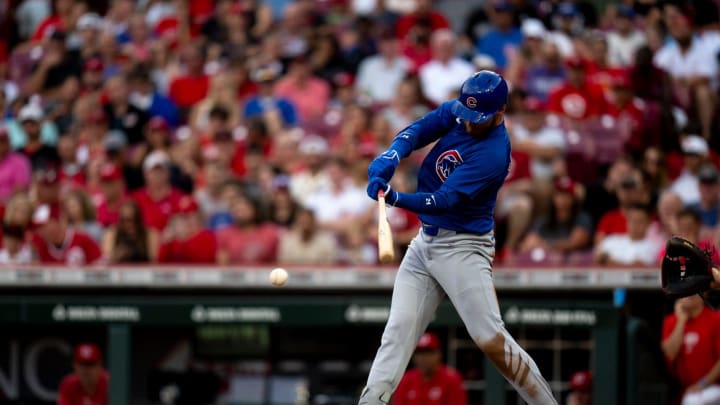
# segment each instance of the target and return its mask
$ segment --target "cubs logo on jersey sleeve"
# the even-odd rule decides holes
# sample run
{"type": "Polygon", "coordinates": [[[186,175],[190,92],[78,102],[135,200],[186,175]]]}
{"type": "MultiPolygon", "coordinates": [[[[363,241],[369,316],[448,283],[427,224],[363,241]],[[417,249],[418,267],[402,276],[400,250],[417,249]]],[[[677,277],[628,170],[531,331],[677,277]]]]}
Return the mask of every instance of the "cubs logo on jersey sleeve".
{"type": "Polygon", "coordinates": [[[462,158],[460,154],[457,150],[450,150],[444,152],[440,154],[436,162],[436,172],[439,178],[444,182],[450,175],[459,165],[463,163],[462,158]]]}

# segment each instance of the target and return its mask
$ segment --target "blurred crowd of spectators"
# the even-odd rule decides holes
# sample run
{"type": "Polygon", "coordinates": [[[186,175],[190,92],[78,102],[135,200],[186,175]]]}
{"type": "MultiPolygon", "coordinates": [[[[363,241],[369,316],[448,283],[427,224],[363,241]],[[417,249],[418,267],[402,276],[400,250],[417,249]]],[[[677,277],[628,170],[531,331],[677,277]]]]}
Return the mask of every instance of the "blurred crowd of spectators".
{"type": "MultiPolygon", "coordinates": [[[[675,233],[711,247],[717,240],[720,183],[717,167],[720,18],[716,1],[624,1],[597,8],[587,1],[493,0],[468,5],[465,21],[453,25],[442,9],[452,1],[411,0],[7,0],[0,3],[0,195],[3,211],[1,263],[169,263],[375,265],[375,205],[364,193],[367,163],[387,146],[398,131],[445,100],[456,97],[459,86],[473,72],[484,68],[501,72],[512,86],[506,122],[513,142],[513,165],[497,204],[498,259],[508,264],[656,264],[667,236],[675,233]]],[[[388,210],[399,252],[419,230],[419,219],[408,211],[388,210]]],[[[392,183],[395,190],[412,191],[422,152],[402,163],[392,183]]]]}

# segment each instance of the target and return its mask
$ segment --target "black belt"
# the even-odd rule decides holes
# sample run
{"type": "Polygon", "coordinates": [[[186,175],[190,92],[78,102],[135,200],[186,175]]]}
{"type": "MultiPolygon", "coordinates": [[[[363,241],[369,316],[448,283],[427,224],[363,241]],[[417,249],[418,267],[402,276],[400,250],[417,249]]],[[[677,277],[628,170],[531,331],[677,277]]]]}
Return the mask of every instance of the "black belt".
{"type": "Polygon", "coordinates": [[[423,223],[422,228],[424,233],[430,236],[436,236],[439,234],[439,230],[440,228],[436,226],[423,223]]]}
{"type": "MultiPolygon", "coordinates": [[[[425,234],[429,236],[437,236],[441,228],[437,226],[428,224],[422,223],[422,229],[425,234]]],[[[471,232],[459,231],[447,230],[458,234],[463,234],[480,235],[484,235],[488,232],[479,233],[481,232],[471,232]]]]}

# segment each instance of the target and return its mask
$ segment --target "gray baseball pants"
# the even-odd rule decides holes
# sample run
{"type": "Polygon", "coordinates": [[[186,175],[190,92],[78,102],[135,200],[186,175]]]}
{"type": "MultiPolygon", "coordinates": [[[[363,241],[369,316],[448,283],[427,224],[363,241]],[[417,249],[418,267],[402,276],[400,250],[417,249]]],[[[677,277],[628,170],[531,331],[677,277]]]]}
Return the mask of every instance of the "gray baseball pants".
{"type": "Polygon", "coordinates": [[[382,336],[381,345],[372,364],[367,383],[360,400],[359,405],[386,405],[401,379],[420,337],[432,319],[438,305],[447,294],[463,321],[471,337],[504,377],[508,380],[526,402],[531,405],[557,405],[552,392],[532,359],[516,342],[505,329],[494,288],[491,271],[494,252],[494,237],[492,232],[483,235],[462,233],[440,229],[436,236],[430,236],[422,230],[413,240],[399,268],[395,281],[389,318],[382,336]]]}

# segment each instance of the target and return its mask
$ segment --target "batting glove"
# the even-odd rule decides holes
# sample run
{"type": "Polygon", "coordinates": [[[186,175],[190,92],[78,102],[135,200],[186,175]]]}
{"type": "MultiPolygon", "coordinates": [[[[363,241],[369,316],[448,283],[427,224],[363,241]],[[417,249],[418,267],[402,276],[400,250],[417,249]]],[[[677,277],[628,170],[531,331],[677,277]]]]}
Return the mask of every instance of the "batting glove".
{"type": "Polygon", "coordinates": [[[397,151],[393,149],[389,149],[374,159],[370,164],[368,168],[368,178],[371,179],[378,177],[388,182],[392,177],[400,161],[400,157],[397,151]]]}
{"type": "Polygon", "coordinates": [[[386,203],[394,206],[398,199],[398,193],[393,190],[390,186],[384,179],[377,177],[371,179],[367,187],[367,192],[368,196],[374,200],[378,200],[378,192],[383,189],[385,193],[385,199],[386,203]]]}

